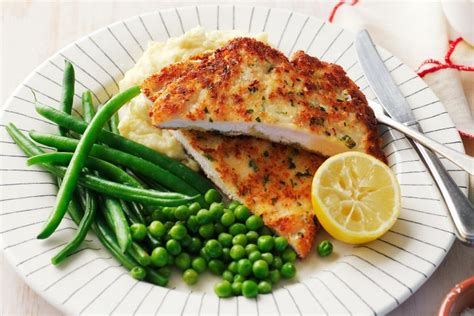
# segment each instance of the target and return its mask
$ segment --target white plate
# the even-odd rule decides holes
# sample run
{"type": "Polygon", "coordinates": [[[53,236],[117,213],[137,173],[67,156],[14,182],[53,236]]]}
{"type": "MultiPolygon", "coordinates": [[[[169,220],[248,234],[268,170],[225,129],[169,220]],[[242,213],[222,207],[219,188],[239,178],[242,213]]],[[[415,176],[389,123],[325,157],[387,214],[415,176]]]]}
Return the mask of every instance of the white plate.
{"type": "MultiPolygon", "coordinates": [[[[139,57],[150,40],[164,40],[172,36],[177,36],[199,24],[209,29],[237,29],[249,32],[267,32],[271,43],[287,54],[301,49],[324,60],[342,65],[352,79],[358,84],[369,99],[375,99],[359,66],[353,44],[354,34],[310,16],[288,11],[256,7],[232,6],[198,6],[159,11],[121,21],[102,29],[70,45],[39,66],[15,91],[9,99],[1,120],[1,167],[0,230],[3,251],[17,271],[35,291],[60,310],[67,313],[131,313],[242,314],[249,313],[272,314],[347,313],[380,314],[387,313],[405,300],[425,282],[444,259],[455,238],[446,207],[424,166],[404,136],[396,132],[382,129],[383,145],[390,166],[401,183],[403,208],[399,220],[389,232],[377,241],[356,247],[335,242],[335,254],[323,260],[314,255],[299,264],[298,279],[266,295],[260,295],[257,300],[244,298],[218,299],[211,290],[212,282],[201,282],[200,288],[189,288],[175,280],[170,284],[177,289],[163,288],[132,279],[91,234],[80,250],[60,267],[50,265],[50,258],[73,234],[75,226],[70,219],[64,219],[58,231],[49,239],[42,241],[34,239],[53,204],[57,188],[49,174],[39,168],[26,168],[24,155],[7,134],[4,127],[6,123],[12,121],[25,131],[32,129],[55,133],[57,128],[34,113],[32,89],[41,103],[56,106],[60,97],[63,60],[68,58],[76,67],[76,105],[80,104],[80,93],[86,89],[93,90],[95,102],[104,102],[118,90],[117,83],[139,57]]],[[[434,94],[412,70],[380,46],[379,51],[427,135],[459,151],[463,151],[461,140],[447,112],[434,94]]],[[[449,162],[442,160],[458,185],[467,192],[467,174],[449,162]]],[[[318,234],[318,240],[328,237],[318,234]]]]}

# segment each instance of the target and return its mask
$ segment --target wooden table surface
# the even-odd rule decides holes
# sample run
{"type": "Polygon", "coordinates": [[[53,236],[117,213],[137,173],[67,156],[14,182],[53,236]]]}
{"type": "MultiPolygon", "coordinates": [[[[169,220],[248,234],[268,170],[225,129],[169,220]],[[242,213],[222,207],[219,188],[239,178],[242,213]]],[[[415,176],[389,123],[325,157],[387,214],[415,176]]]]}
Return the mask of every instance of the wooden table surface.
{"type": "MultiPolygon", "coordinates": [[[[148,1],[94,2],[84,1],[76,2],[0,1],[2,21],[1,19],[0,37],[2,42],[1,61],[1,80],[0,101],[3,103],[16,86],[39,64],[65,45],[109,23],[154,9],[185,5],[195,5],[197,1],[176,1],[148,1]]],[[[458,282],[474,274],[474,250],[463,246],[456,242],[444,261],[430,279],[411,297],[394,311],[390,315],[434,315],[446,293],[458,282]]],[[[5,259],[2,252],[0,259],[0,279],[3,287],[0,296],[1,315],[59,315],[61,313],[32,291],[15,272],[5,259]]],[[[315,10],[309,1],[264,1],[258,5],[287,8],[310,14],[315,10]]],[[[474,141],[465,141],[466,151],[474,156],[474,141]]],[[[473,182],[471,178],[471,201],[474,195],[473,182]]],[[[246,1],[252,6],[256,1],[246,1]]]]}

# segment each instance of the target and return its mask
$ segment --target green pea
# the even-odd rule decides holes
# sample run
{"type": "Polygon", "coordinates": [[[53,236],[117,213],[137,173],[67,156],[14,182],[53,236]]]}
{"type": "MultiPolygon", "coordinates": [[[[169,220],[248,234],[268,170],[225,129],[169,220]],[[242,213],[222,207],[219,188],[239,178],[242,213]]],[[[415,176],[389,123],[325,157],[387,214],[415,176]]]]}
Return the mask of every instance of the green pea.
{"type": "Polygon", "coordinates": [[[233,239],[232,235],[222,232],[224,233],[220,233],[218,237],[218,241],[221,243],[223,247],[228,247],[232,246],[232,243],[233,239]]]}
{"type": "Polygon", "coordinates": [[[270,282],[266,281],[260,281],[258,284],[258,293],[261,294],[267,294],[271,292],[272,290],[272,284],[270,282]]]}
{"type": "Polygon", "coordinates": [[[218,222],[214,224],[214,229],[216,234],[219,234],[226,231],[226,227],[219,222],[218,222]]]}
{"type": "Polygon", "coordinates": [[[252,263],[256,261],[261,259],[261,255],[260,251],[256,250],[258,251],[255,251],[251,252],[248,256],[248,258],[252,263]]]}
{"type": "Polygon", "coordinates": [[[256,231],[263,226],[263,221],[261,217],[257,215],[253,215],[246,219],[246,225],[247,229],[252,231],[256,231]]]}
{"type": "Polygon", "coordinates": [[[140,266],[134,266],[130,271],[130,275],[134,278],[138,280],[143,280],[146,276],[146,272],[144,268],[140,266]]]}
{"type": "Polygon", "coordinates": [[[258,288],[257,283],[251,280],[247,280],[242,283],[242,293],[244,297],[249,298],[254,298],[257,296],[258,292],[258,288]]]}
{"type": "Polygon", "coordinates": [[[205,209],[200,209],[202,210],[199,210],[196,216],[197,216],[197,220],[200,225],[202,225],[210,223],[213,220],[209,211],[205,209]]]}
{"type": "Polygon", "coordinates": [[[261,236],[258,238],[257,245],[260,251],[264,252],[268,252],[272,250],[274,245],[274,239],[270,236],[264,235],[266,236],[261,236]]]}
{"type": "Polygon", "coordinates": [[[163,209],[157,209],[153,210],[151,218],[153,219],[151,220],[157,220],[163,222],[167,221],[166,220],[166,216],[162,210],[163,209]]]}
{"type": "Polygon", "coordinates": [[[245,277],[251,274],[252,270],[252,264],[249,259],[241,259],[238,261],[237,270],[238,268],[238,273],[244,277],[245,277]]]}
{"type": "Polygon", "coordinates": [[[233,273],[236,274],[238,273],[237,266],[237,262],[235,261],[233,261],[228,264],[227,269],[233,273]]]}
{"type": "Polygon", "coordinates": [[[273,263],[274,257],[272,253],[267,252],[262,254],[262,259],[266,261],[269,265],[273,263]]]}
{"type": "Polygon", "coordinates": [[[163,276],[167,277],[167,278],[171,276],[172,271],[170,267],[169,266],[165,266],[161,268],[156,271],[163,276]]]}
{"type": "Polygon", "coordinates": [[[191,258],[189,254],[185,253],[180,253],[175,259],[175,266],[179,269],[184,271],[185,270],[191,267],[191,258]]]}
{"type": "Polygon", "coordinates": [[[282,267],[283,263],[283,261],[281,257],[277,256],[275,256],[271,265],[272,265],[272,268],[276,269],[280,269],[282,267]]]}
{"type": "Polygon", "coordinates": [[[247,229],[245,225],[241,223],[235,223],[229,227],[229,233],[234,236],[238,235],[239,234],[245,234],[247,231],[247,229]]]}
{"type": "Polygon", "coordinates": [[[252,271],[255,277],[260,278],[258,279],[263,279],[267,277],[269,273],[269,270],[268,265],[266,261],[260,259],[254,262],[252,267],[252,271]]]}
{"type": "Polygon", "coordinates": [[[271,236],[273,234],[271,230],[268,227],[264,226],[260,228],[259,233],[260,235],[271,236]]]}
{"type": "Polygon", "coordinates": [[[236,219],[240,222],[245,223],[248,217],[249,218],[251,214],[249,210],[246,206],[242,205],[238,205],[234,210],[234,213],[236,217],[236,219]]]}
{"type": "Polygon", "coordinates": [[[170,254],[174,256],[179,254],[182,250],[181,246],[179,242],[173,239],[171,239],[166,242],[166,249],[170,254]]]}
{"type": "Polygon", "coordinates": [[[232,294],[232,289],[230,281],[224,280],[223,281],[216,283],[214,287],[214,291],[216,295],[222,298],[226,298],[231,296],[232,294]]]}
{"type": "Polygon", "coordinates": [[[216,259],[213,259],[209,261],[208,266],[210,272],[216,275],[220,275],[224,272],[225,268],[225,264],[220,260],[216,259]]]}
{"type": "Polygon", "coordinates": [[[151,235],[156,238],[159,238],[166,234],[166,229],[162,222],[158,221],[152,221],[148,227],[148,230],[151,235]]]}
{"type": "Polygon", "coordinates": [[[234,245],[230,250],[230,257],[235,260],[238,260],[244,257],[246,254],[244,247],[240,245],[234,245]]]}
{"type": "Polygon", "coordinates": [[[190,235],[186,234],[180,241],[181,246],[184,247],[188,248],[192,241],[192,239],[190,235]]]}
{"type": "Polygon", "coordinates": [[[221,256],[223,247],[222,246],[217,240],[213,239],[206,241],[205,247],[206,253],[212,258],[217,258],[221,256]]]}
{"type": "Polygon", "coordinates": [[[191,269],[186,269],[183,274],[182,277],[183,281],[187,284],[189,285],[193,285],[197,283],[199,276],[198,274],[195,270],[191,269]]]}
{"type": "Polygon", "coordinates": [[[245,246],[246,254],[249,255],[251,255],[249,254],[255,251],[258,251],[258,246],[255,244],[248,244],[245,246]]]}
{"type": "Polygon", "coordinates": [[[227,227],[231,226],[235,221],[235,217],[234,213],[230,211],[226,211],[221,217],[221,220],[220,220],[222,224],[223,225],[227,227]]]}
{"type": "Polygon", "coordinates": [[[168,221],[164,223],[165,228],[167,232],[174,226],[175,222],[173,221],[168,221]]]}
{"type": "Polygon", "coordinates": [[[234,276],[232,272],[228,270],[227,270],[223,272],[222,277],[223,279],[228,281],[231,282],[233,281],[234,276]]]}
{"type": "Polygon", "coordinates": [[[233,210],[240,205],[242,205],[239,202],[235,201],[231,201],[228,206],[228,209],[233,210]]]}
{"type": "Polygon", "coordinates": [[[207,223],[209,224],[202,225],[199,229],[199,235],[203,237],[205,239],[209,239],[213,237],[215,232],[214,229],[214,225],[211,223],[207,223]]]}
{"type": "Polygon", "coordinates": [[[191,215],[188,219],[186,223],[186,225],[189,230],[194,233],[197,233],[199,229],[200,225],[198,221],[196,216],[195,215],[191,215]]]}
{"type": "Polygon", "coordinates": [[[231,286],[232,288],[232,292],[234,296],[238,296],[242,294],[242,282],[238,282],[234,281],[231,286]]]}
{"type": "Polygon", "coordinates": [[[175,265],[174,264],[175,257],[173,255],[169,254],[168,257],[168,265],[173,266],[171,265],[175,265]]]}
{"type": "Polygon", "coordinates": [[[331,242],[328,240],[324,240],[318,245],[317,250],[319,256],[323,257],[327,256],[331,254],[333,250],[333,246],[331,242]]]}
{"type": "Polygon", "coordinates": [[[191,215],[196,215],[199,210],[201,209],[201,204],[200,206],[199,202],[193,202],[193,203],[189,205],[189,210],[191,215]]]}
{"type": "Polygon", "coordinates": [[[191,240],[190,244],[187,246],[187,250],[191,253],[194,254],[200,253],[199,252],[202,247],[202,243],[200,239],[196,237],[192,237],[191,240]]]}
{"type": "Polygon", "coordinates": [[[184,225],[180,224],[176,224],[171,228],[169,233],[172,238],[177,240],[181,240],[186,236],[187,232],[186,228],[184,225]]]}
{"type": "Polygon", "coordinates": [[[206,192],[204,197],[205,201],[209,204],[211,204],[215,202],[220,202],[222,199],[222,197],[217,190],[213,189],[211,189],[206,192]]]}
{"type": "Polygon", "coordinates": [[[248,231],[246,234],[247,239],[248,243],[256,243],[258,239],[259,235],[256,231],[248,231]]]}
{"type": "Polygon", "coordinates": [[[204,272],[207,266],[206,260],[204,258],[200,257],[197,257],[193,259],[191,265],[193,269],[199,273],[200,273],[204,272]]]}
{"type": "Polygon", "coordinates": [[[137,241],[141,241],[146,237],[147,233],[147,229],[145,225],[140,223],[135,223],[130,226],[130,230],[131,234],[133,240],[137,241]]]}
{"type": "Polygon", "coordinates": [[[288,244],[287,238],[280,236],[274,238],[274,246],[277,251],[281,253],[282,252],[287,248],[288,244]]]}
{"type": "Polygon", "coordinates": [[[279,270],[275,269],[270,271],[269,274],[270,281],[274,284],[278,283],[280,280],[280,274],[279,270]]]}
{"type": "Polygon", "coordinates": [[[284,262],[294,262],[296,259],[296,254],[291,248],[286,248],[282,254],[282,258],[284,262]]]}
{"type": "Polygon", "coordinates": [[[284,278],[288,279],[293,278],[296,274],[296,269],[292,262],[287,262],[281,267],[280,272],[281,276],[284,278]]]}
{"type": "Polygon", "coordinates": [[[222,260],[225,262],[229,262],[233,259],[230,256],[230,248],[224,247],[222,250],[222,260]]]}
{"type": "Polygon", "coordinates": [[[182,205],[177,207],[175,213],[175,217],[179,220],[186,220],[191,214],[189,209],[186,205],[182,205]]]}
{"type": "Polygon", "coordinates": [[[243,276],[239,274],[235,274],[234,277],[233,281],[236,282],[242,282],[246,280],[247,279],[243,276]]]}
{"type": "Polygon", "coordinates": [[[235,245],[240,245],[245,247],[247,244],[247,238],[245,234],[239,234],[235,236],[234,236],[232,240],[232,244],[235,245]]]}
{"type": "Polygon", "coordinates": [[[154,266],[158,267],[162,267],[169,263],[169,259],[168,252],[165,248],[161,247],[157,247],[152,251],[151,256],[151,262],[154,266]]]}
{"type": "Polygon", "coordinates": [[[209,210],[210,213],[213,221],[216,221],[220,219],[224,212],[224,208],[222,203],[217,203],[215,202],[210,205],[209,210]]]}
{"type": "Polygon", "coordinates": [[[164,207],[162,210],[166,217],[168,221],[172,221],[175,220],[175,215],[174,213],[175,209],[171,207],[164,207]]]}
{"type": "Polygon", "coordinates": [[[207,261],[205,262],[209,262],[211,259],[205,250],[205,249],[203,246],[199,252],[199,255],[207,261]]]}

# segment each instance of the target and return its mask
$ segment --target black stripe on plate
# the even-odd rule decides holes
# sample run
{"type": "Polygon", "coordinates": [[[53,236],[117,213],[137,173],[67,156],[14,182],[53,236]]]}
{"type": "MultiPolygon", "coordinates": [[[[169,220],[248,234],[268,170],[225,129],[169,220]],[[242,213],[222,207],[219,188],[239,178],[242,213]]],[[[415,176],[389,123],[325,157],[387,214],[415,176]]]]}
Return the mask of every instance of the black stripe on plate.
{"type": "Polygon", "coordinates": [[[428,276],[424,273],[414,268],[409,265],[402,262],[388,255],[370,247],[370,246],[365,245],[361,245],[359,246],[354,247],[357,248],[362,248],[370,250],[383,256],[393,261],[398,263],[403,266],[404,266],[409,269],[422,275],[426,278],[428,278],[428,276]]]}
{"type": "Polygon", "coordinates": [[[433,186],[433,183],[400,183],[400,186],[433,186]]]}
{"type": "MultiPolygon", "coordinates": [[[[203,302],[204,296],[208,293],[204,292],[202,295],[200,302],[200,304],[198,310],[198,315],[201,315],[201,313],[203,302]]],[[[237,299],[237,303],[238,305],[238,301],[237,299]]],[[[237,310],[238,312],[238,307],[237,310]]],[[[237,298],[238,300],[238,297],[237,298]]]]}
{"type": "MultiPolygon", "coordinates": [[[[59,53],[60,56],[68,60],[76,67],[82,71],[87,75],[101,86],[103,90],[106,94],[109,99],[111,96],[111,95],[107,90],[103,84],[102,82],[101,82],[93,76],[86,70],[82,67],[63,54],[61,53],[59,53]]],[[[92,91],[91,89],[87,88],[88,89],[91,91],[92,91]]]]}
{"type": "Polygon", "coordinates": [[[397,165],[405,163],[416,162],[420,161],[420,159],[410,159],[412,160],[398,161],[390,165],[389,164],[389,168],[392,168],[397,165]]]}
{"type": "Polygon", "coordinates": [[[195,10],[198,22],[199,25],[202,26],[201,19],[200,20],[200,15],[198,6],[195,6],[195,10]]]}
{"type": "Polygon", "coordinates": [[[109,315],[113,314],[115,311],[126,298],[130,293],[136,286],[140,281],[138,280],[136,280],[134,284],[130,287],[118,302],[114,308],[112,310],[109,315]]]}
{"type": "Polygon", "coordinates": [[[323,53],[320,57],[320,59],[323,59],[326,54],[332,46],[337,40],[344,31],[342,28],[341,30],[333,39],[323,53]]]}
{"type": "Polygon", "coordinates": [[[345,54],[349,49],[353,46],[354,42],[351,42],[350,45],[347,46],[343,51],[333,62],[333,63],[337,63],[345,54]]]}
{"type": "Polygon", "coordinates": [[[217,30],[220,30],[220,8],[218,4],[216,10],[217,12],[216,14],[217,16],[216,26],[217,30]]]}
{"type": "Polygon", "coordinates": [[[143,53],[144,51],[144,49],[136,37],[128,26],[124,20],[123,22],[122,22],[124,26],[128,32],[134,40],[135,42],[141,50],[143,53]]]}
{"type": "Polygon", "coordinates": [[[426,214],[436,216],[442,217],[446,217],[448,216],[444,214],[440,214],[429,212],[416,209],[404,207],[401,208],[404,210],[410,211],[426,214]]]}
{"type": "MultiPolygon", "coordinates": [[[[236,310],[238,316],[239,314],[239,296],[237,296],[235,297],[236,301],[236,310]]],[[[273,292],[272,294],[272,295],[274,299],[273,292]]]]}
{"type": "Polygon", "coordinates": [[[286,290],[290,296],[294,304],[298,311],[299,315],[303,315],[294,297],[291,292],[288,288],[283,286],[282,288],[286,290]]]}
{"type": "Polygon", "coordinates": [[[419,239],[412,236],[401,233],[390,229],[389,232],[395,234],[402,236],[409,239],[414,240],[427,245],[437,248],[445,252],[446,254],[447,250],[447,249],[444,248],[435,244],[419,239]]]}
{"type": "Polygon", "coordinates": [[[112,75],[99,63],[93,58],[81,47],[76,43],[75,44],[76,48],[77,48],[86,56],[95,64],[105,73],[110,77],[118,89],[119,87],[118,83],[112,75]]]}
{"type": "Polygon", "coordinates": [[[126,272],[122,272],[111,282],[103,289],[87,304],[83,307],[79,313],[79,315],[82,315],[87,308],[91,305],[101,296],[117,281],[123,276],[129,274],[126,272]]]}
{"type": "Polygon", "coordinates": [[[189,300],[189,298],[193,292],[192,290],[191,290],[186,297],[183,308],[182,309],[180,315],[184,315],[184,312],[186,307],[189,300]]]}
{"type": "MultiPolygon", "coordinates": [[[[8,183],[0,184],[0,187],[5,186],[12,186],[29,185],[52,185],[57,186],[57,183],[53,182],[22,182],[20,183],[8,183]]],[[[0,216],[2,215],[0,212],[0,216]]]]}
{"type": "Polygon", "coordinates": [[[0,232],[0,234],[2,234],[13,231],[26,227],[33,226],[38,224],[43,223],[46,221],[44,220],[42,221],[40,221],[27,224],[18,226],[10,229],[5,230],[0,232]]]}
{"type": "Polygon", "coordinates": [[[315,33],[308,46],[306,50],[306,53],[309,53],[309,51],[313,44],[315,40],[319,34],[322,30],[326,23],[327,22],[323,22],[319,27],[315,33]]]}
{"type": "Polygon", "coordinates": [[[25,196],[10,198],[1,199],[0,202],[12,201],[19,200],[34,198],[49,197],[54,197],[57,195],[55,194],[39,194],[37,195],[25,196]]]}
{"type": "Polygon", "coordinates": [[[179,23],[182,33],[183,35],[185,32],[183,24],[182,19],[179,12],[177,8],[175,6],[175,12],[177,16],[179,23]]]}
{"type": "Polygon", "coordinates": [[[289,57],[292,53],[306,25],[309,19],[309,15],[305,20],[298,33],[289,51],[288,50],[288,55],[289,57]]]}
{"type": "Polygon", "coordinates": [[[277,45],[277,48],[279,48],[283,37],[286,31],[290,21],[293,15],[293,11],[292,13],[291,11],[287,19],[281,34],[277,45]]]}
{"type": "Polygon", "coordinates": [[[0,154],[0,157],[15,158],[25,158],[30,157],[25,155],[20,155],[6,154],[0,154]]]}
{"type": "Polygon", "coordinates": [[[389,145],[397,141],[407,139],[405,138],[407,137],[403,136],[399,138],[397,138],[391,139],[391,140],[384,144],[383,145],[381,148],[382,149],[384,149],[389,145]]]}
{"type": "Polygon", "coordinates": [[[340,281],[352,292],[372,311],[373,315],[377,315],[375,311],[370,304],[366,301],[351,287],[350,287],[348,283],[346,282],[335,273],[333,271],[327,270],[321,270],[321,271],[332,274],[333,275],[340,281]]]}
{"type": "Polygon", "coordinates": [[[311,276],[310,278],[319,280],[319,281],[329,292],[341,305],[347,312],[350,315],[352,315],[351,311],[350,311],[340,298],[334,293],[322,279],[317,276],[311,276]]]}
{"type": "Polygon", "coordinates": [[[328,313],[327,311],[322,304],[317,298],[315,294],[313,292],[305,282],[300,282],[308,291],[318,305],[323,310],[326,315],[328,315],[328,313]]]}
{"type": "MultiPolygon", "coordinates": [[[[273,292],[272,290],[271,294],[273,299],[275,303],[275,305],[277,309],[278,315],[282,316],[280,315],[282,315],[280,310],[279,305],[277,301],[273,292]]],[[[237,308],[237,313],[239,316],[238,310],[237,308]]],[[[237,298],[238,300],[238,295],[237,298]]]]}
{"type": "Polygon", "coordinates": [[[253,20],[254,13],[255,9],[255,7],[252,7],[251,13],[249,21],[248,29],[248,33],[250,33],[253,20]]]}
{"type": "Polygon", "coordinates": [[[351,254],[349,255],[344,255],[344,257],[353,257],[358,259],[368,264],[374,268],[381,272],[395,281],[403,286],[408,289],[411,294],[415,293],[414,292],[413,289],[403,282],[398,279],[398,278],[387,272],[371,262],[367,259],[360,256],[356,254],[351,254]]]}
{"type": "Polygon", "coordinates": [[[133,62],[135,64],[136,64],[136,60],[134,58],[128,50],[117,37],[107,25],[107,29],[111,35],[115,40],[121,47],[133,62]]]}
{"type": "Polygon", "coordinates": [[[142,17],[142,16],[137,17],[139,18],[140,22],[148,36],[150,40],[154,41],[154,39],[148,28],[145,23],[142,17]]]}
{"type": "Polygon", "coordinates": [[[400,64],[394,67],[394,68],[389,71],[389,73],[391,73],[405,64],[401,63],[400,64]]]}
{"type": "Polygon", "coordinates": [[[410,254],[420,259],[421,260],[426,262],[430,264],[434,267],[438,266],[433,262],[423,257],[416,254],[411,251],[405,249],[393,243],[387,241],[381,238],[379,238],[378,241],[380,241],[398,249],[405,252],[410,254]]]}
{"type": "Polygon", "coordinates": [[[392,298],[393,298],[397,305],[397,306],[401,304],[400,303],[398,299],[387,290],[380,284],[373,279],[361,270],[349,262],[345,261],[340,261],[337,263],[342,263],[347,265],[358,272],[370,281],[380,289],[392,298]]]}
{"type": "Polygon", "coordinates": [[[57,125],[52,123],[49,121],[45,120],[35,117],[22,113],[14,111],[7,109],[5,109],[4,112],[13,114],[17,115],[31,119],[44,123],[45,123],[52,126],[57,126],[57,125]]]}
{"type": "Polygon", "coordinates": [[[265,32],[268,20],[271,12],[271,8],[268,8],[268,10],[265,18],[263,27],[262,28],[262,32],[265,32]]]}
{"type": "Polygon", "coordinates": [[[365,77],[365,75],[363,72],[362,75],[361,75],[356,79],[353,81],[356,83],[360,80],[365,77]]]}
{"type": "Polygon", "coordinates": [[[28,258],[21,261],[15,265],[17,267],[35,258],[51,251],[58,248],[63,246],[67,244],[70,241],[66,241],[66,242],[61,243],[39,253],[33,256],[28,258]]]}
{"type": "Polygon", "coordinates": [[[405,196],[403,195],[400,197],[405,198],[412,199],[427,200],[436,201],[440,201],[439,199],[435,198],[426,197],[412,196],[405,196]]]}
{"type": "MultiPolygon", "coordinates": [[[[124,72],[118,65],[115,61],[115,60],[111,58],[101,46],[97,44],[97,42],[90,36],[87,38],[92,42],[95,47],[99,49],[104,56],[111,62],[122,75],[123,76],[124,76],[124,72]]],[[[118,84],[117,85],[118,87],[118,84]]]]}
{"type": "Polygon", "coordinates": [[[50,99],[58,103],[60,102],[59,100],[41,91],[30,86],[26,84],[23,84],[23,86],[33,91],[50,99]]]}
{"type": "Polygon", "coordinates": [[[451,231],[434,226],[425,224],[420,222],[403,218],[399,217],[398,220],[400,220],[411,223],[419,225],[430,228],[441,231],[448,233],[452,235],[456,235],[451,231]]]}
{"type": "Polygon", "coordinates": [[[232,29],[235,30],[235,5],[232,5],[232,29]]]}
{"type": "Polygon", "coordinates": [[[258,316],[260,315],[258,300],[258,295],[256,296],[254,300],[255,300],[257,315],[258,316]]]}
{"type": "Polygon", "coordinates": [[[418,119],[418,122],[430,119],[446,114],[449,114],[445,111],[438,113],[431,116],[426,117],[418,119]]]}
{"type": "Polygon", "coordinates": [[[159,16],[163,26],[165,30],[168,37],[169,38],[170,38],[170,34],[163,18],[161,11],[158,11],[159,16]]]}
{"type": "Polygon", "coordinates": [[[395,175],[408,174],[417,174],[424,173],[427,171],[425,170],[415,170],[413,171],[408,171],[394,172],[395,175]]]}
{"type": "Polygon", "coordinates": [[[391,156],[396,153],[398,153],[402,151],[412,150],[412,147],[409,147],[405,148],[397,149],[388,154],[386,154],[386,157],[387,159],[391,156]]]}
{"type": "MultiPolygon", "coordinates": [[[[62,303],[62,305],[63,305],[72,298],[75,294],[86,286],[96,278],[100,275],[102,274],[109,269],[114,268],[118,268],[122,266],[120,263],[119,265],[109,266],[106,267],[100,271],[91,278],[86,282],[79,287],[74,290],[62,303]]],[[[98,259],[100,258],[96,258],[94,259],[98,259]]]]}
{"type": "MultiPolygon", "coordinates": [[[[4,250],[18,246],[23,244],[34,240],[38,240],[37,237],[33,237],[13,244],[8,245],[2,249],[4,250]]],[[[53,232],[53,234],[54,234],[61,231],[70,230],[78,230],[74,227],[66,227],[64,228],[58,229],[53,232]]],[[[84,240],[90,242],[93,240],[84,240]]]]}
{"type": "MultiPolygon", "coordinates": [[[[4,171],[6,172],[10,171],[17,172],[30,172],[43,173],[50,174],[50,172],[48,171],[43,170],[29,169],[11,168],[0,168],[0,171],[4,171]]],[[[26,130],[25,132],[27,132],[26,130]]]]}
{"type": "MultiPolygon", "coordinates": [[[[48,77],[45,75],[37,71],[35,71],[36,74],[51,82],[57,86],[60,87],[62,87],[62,84],[61,84],[49,77],[48,77]]],[[[74,91],[74,96],[78,98],[79,99],[81,99],[80,95],[79,95],[75,92],[74,91]]]]}
{"type": "Polygon", "coordinates": [[[383,61],[384,63],[393,58],[395,56],[393,55],[390,56],[384,60],[383,61]]]}
{"type": "Polygon", "coordinates": [[[399,87],[406,83],[419,77],[420,76],[416,75],[412,77],[405,80],[398,84],[398,88],[399,87]]]}
{"type": "Polygon", "coordinates": [[[145,300],[149,295],[155,287],[155,285],[151,284],[150,288],[149,289],[145,294],[135,309],[132,315],[136,315],[139,309],[145,300]]]}
{"type": "Polygon", "coordinates": [[[418,94],[418,93],[423,91],[429,89],[429,86],[426,86],[414,92],[404,96],[406,97],[404,98],[408,98],[414,95],[418,94]]]}
{"type": "Polygon", "coordinates": [[[154,315],[157,315],[161,307],[167,296],[170,292],[172,289],[167,288],[167,290],[165,294],[162,299],[158,305],[157,309],[155,311],[154,315]]]}
{"type": "Polygon", "coordinates": [[[358,62],[357,59],[354,63],[345,70],[347,73],[355,66],[359,63],[358,62]]]}

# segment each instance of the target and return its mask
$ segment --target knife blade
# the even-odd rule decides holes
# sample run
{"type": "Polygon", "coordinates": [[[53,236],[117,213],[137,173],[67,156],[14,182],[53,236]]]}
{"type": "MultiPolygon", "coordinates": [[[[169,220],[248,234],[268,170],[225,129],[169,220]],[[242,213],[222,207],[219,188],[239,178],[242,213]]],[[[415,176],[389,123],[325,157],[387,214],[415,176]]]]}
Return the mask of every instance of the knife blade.
{"type": "MultiPolygon", "coordinates": [[[[357,33],[354,43],[360,64],[369,84],[385,110],[392,118],[410,127],[422,132],[421,128],[413,114],[410,106],[394,81],[377,51],[366,29],[357,33]]],[[[434,153],[418,143],[409,139],[415,149],[418,153],[432,175],[446,204],[456,229],[456,235],[465,245],[474,246],[474,207],[462,192],[434,153]]]]}

